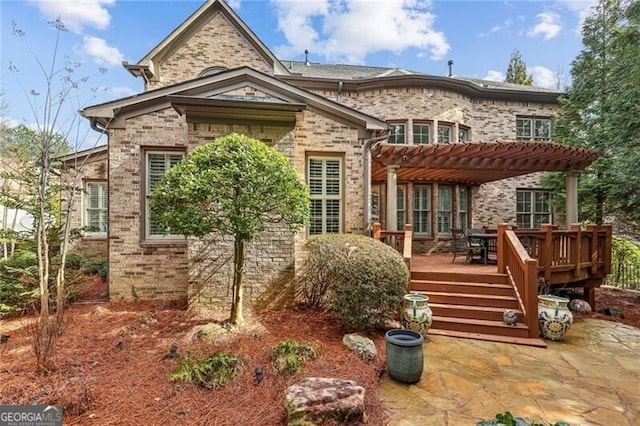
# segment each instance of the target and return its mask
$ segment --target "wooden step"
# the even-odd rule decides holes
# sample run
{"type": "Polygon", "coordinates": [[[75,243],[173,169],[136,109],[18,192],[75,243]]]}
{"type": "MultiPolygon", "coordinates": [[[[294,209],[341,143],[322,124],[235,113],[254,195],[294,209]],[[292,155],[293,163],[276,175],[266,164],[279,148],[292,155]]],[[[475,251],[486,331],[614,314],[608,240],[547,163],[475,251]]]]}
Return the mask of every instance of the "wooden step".
{"type": "Polygon", "coordinates": [[[434,303],[454,305],[460,305],[486,307],[493,307],[505,309],[517,309],[519,308],[516,296],[490,295],[486,295],[463,293],[439,292],[426,291],[421,293],[427,295],[430,303],[434,303]]]}
{"type": "Polygon", "coordinates": [[[508,325],[501,321],[483,320],[477,319],[457,318],[437,316],[434,315],[432,324],[430,329],[439,330],[445,330],[472,333],[495,335],[510,337],[529,338],[529,329],[525,324],[519,323],[512,326],[508,325]]]}
{"type": "Polygon", "coordinates": [[[459,338],[463,338],[504,343],[524,345],[544,348],[548,347],[546,343],[542,338],[529,338],[511,337],[491,334],[463,332],[450,330],[445,330],[430,328],[427,335],[434,335],[459,338]]]}
{"type": "Polygon", "coordinates": [[[475,282],[459,282],[443,281],[421,280],[411,280],[411,290],[420,292],[429,291],[440,292],[459,293],[497,295],[513,295],[513,286],[506,284],[502,284],[475,282]]]}
{"type": "Polygon", "coordinates": [[[480,273],[462,272],[426,271],[411,271],[411,280],[427,280],[440,281],[463,282],[476,282],[502,284],[508,284],[508,278],[506,274],[502,274],[495,272],[478,272],[480,273]]]}
{"type": "MultiPolygon", "coordinates": [[[[464,318],[471,319],[491,320],[496,321],[503,321],[504,308],[481,306],[460,305],[433,303],[428,303],[434,315],[442,317],[464,318]]],[[[522,312],[518,309],[513,309],[518,316],[520,322],[522,322],[523,316],[522,312]]]]}

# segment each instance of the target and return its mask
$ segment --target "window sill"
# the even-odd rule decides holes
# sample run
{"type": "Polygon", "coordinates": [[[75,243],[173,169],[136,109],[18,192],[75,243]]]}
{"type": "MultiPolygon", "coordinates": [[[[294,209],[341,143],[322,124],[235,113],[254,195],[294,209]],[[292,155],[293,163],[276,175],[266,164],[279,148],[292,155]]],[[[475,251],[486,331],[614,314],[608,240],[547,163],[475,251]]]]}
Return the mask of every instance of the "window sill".
{"type": "Polygon", "coordinates": [[[186,239],[160,239],[156,240],[145,240],[140,243],[140,246],[148,248],[157,247],[168,247],[172,246],[177,247],[186,247],[187,243],[186,239]]]}
{"type": "Polygon", "coordinates": [[[106,240],[107,238],[107,234],[105,233],[85,233],[82,238],[84,239],[101,240],[106,240]]]}

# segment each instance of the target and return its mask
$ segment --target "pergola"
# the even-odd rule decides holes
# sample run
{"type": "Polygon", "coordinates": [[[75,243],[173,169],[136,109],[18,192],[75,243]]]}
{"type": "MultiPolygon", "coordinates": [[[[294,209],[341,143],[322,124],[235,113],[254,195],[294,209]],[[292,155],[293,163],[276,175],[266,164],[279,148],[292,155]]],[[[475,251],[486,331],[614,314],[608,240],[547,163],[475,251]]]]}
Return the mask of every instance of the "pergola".
{"type": "Polygon", "coordinates": [[[382,143],[373,147],[371,153],[372,160],[371,175],[373,181],[387,181],[387,217],[386,230],[396,230],[396,184],[398,180],[425,181],[441,183],[459,183],[475,185],[542,171],[557,171],[566,172],[567,197],[566,201],[567,215],[567,223],[574,223],[578,221],[577,196],[577,184],[578,172],[585,169],[600,156],[599,152],[552,142],[511,141],[507,142],[473,142],[449,144],[401,145],[382,143]]]}

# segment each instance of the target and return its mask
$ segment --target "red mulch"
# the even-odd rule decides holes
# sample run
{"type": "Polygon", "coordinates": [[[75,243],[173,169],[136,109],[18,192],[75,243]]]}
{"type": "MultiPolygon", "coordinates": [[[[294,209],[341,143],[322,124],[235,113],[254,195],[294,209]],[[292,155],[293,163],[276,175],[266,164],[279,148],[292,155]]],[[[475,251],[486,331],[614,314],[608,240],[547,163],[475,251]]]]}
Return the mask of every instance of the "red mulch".
{"type": "Polygon", "coordinates": [[[327,314],[304,311],[266,311],[253,313],[247,322],[262,323],[264,329],[237,335],[235,339],[225,342],[209,343],[196,339],[187,341],[185,337],[194,325],[206,323],[184,310],[170,309],[158,304],[138,302],[134,304],[73,305],[66,313],[67,325],[59,341],[56,356],[57,371],[44,376],[35,373],[28,327],[10,333],[10,341],[0,348],[0,404],[63,404],[66,424],[96,424],[105,425],[140,424],[274,425],[285,424],[286,413],[282,403],[285,388],[307,377],[334,377],[354,380],[366,389],[365,400],[368,425],[384,425],[385,417],[377,393],[379,374],[384,364],[385,354],[382,334],[372,336],[379,352],[378,360],[370,363],[364,362],[342,344],[344,332],[327,314]],[[221,390],[205,390],[193,384],[168,381],[167,376],[188,351],[203,357],[219,351],[243,355],[247,366],[242,374],[221,390]],[[277,376],[270,365],[270,349],[285,338],[313,344],[320,353],[320,358],[305,363],[304,371],[294,376],[277,376]],[[254,370],[261,365],[265,372],[263,382],[256,384],[254,370]],[[174,342],[178,347],[178,360],[165,357],[174,342]]]}
{"type": "MultiPolygon", "coordinates": [[[[66,313],[67,325],[58,343],[56,358],[57,370],[47,375],[35,374],[28,327],[1,333],[11,335],[9,342],[0,346],[0,404],[63,404],[66,424],[133,425],[177,424],[238,425],[285,425],[285,412],[282,402],[286,387],[310,376],[353,379],[366,388],[367,425],[382,425],[387,421],[377,394],[378,379],[384,365],[385,347],[382,332],[371,335],[378,349],[378,359],[371,363],[364,362],[341,344],[345,331],[326,314],[301,310],[255,312],[247,319],[250,324],[262,323],[263,329],[249,329],[232,340],[209,343],[199,340],[188,340],[184,338],[195,325],[207,322],[169,304],[138,302],[133,303],[80,304],[71,306],[66,313]],[[188,351],[202,357],[218,351],[240,354],[246,359],[246,368],[242,374],[222,390],[205,390],[193,384],[168,381],[167,376],[188,351]],[[285,338],[311,343],[320,351],[321,357],[306,364],[303,372],[294,376],[277,376],[270,365],[270,349],[285,338]],[[253,370],[259,366],[265,369],[264,381],[257,385],[253,370]],[[178,347],[179,359],[170,359],[165,356],[174,342],[178,347]]],[[[624,312],[624,319],[613,318],[604,314],[576,315],[577,319],[588,317],[602,318],[640,327],[640,292],[601,288],[596,291],[598,310],[611,306],[624,312]]]]}

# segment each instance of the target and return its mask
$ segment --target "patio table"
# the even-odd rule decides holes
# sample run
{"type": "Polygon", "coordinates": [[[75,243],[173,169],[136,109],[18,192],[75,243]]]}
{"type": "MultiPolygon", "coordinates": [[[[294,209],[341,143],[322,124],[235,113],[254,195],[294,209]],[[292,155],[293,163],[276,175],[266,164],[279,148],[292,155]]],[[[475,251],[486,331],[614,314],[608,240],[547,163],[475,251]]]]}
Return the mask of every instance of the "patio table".
{"type": "Polygon", "coordinates": [[[496,264],[497,260],[489,259],[489,247],[492,242],[494,246],[494,248],[497,243],[497,233],[475,232],[469,232],[466,238],[478,240],[481,242],[483,248],[482,253],[482,257],[479,263],[490,264],[496,264]]]}

